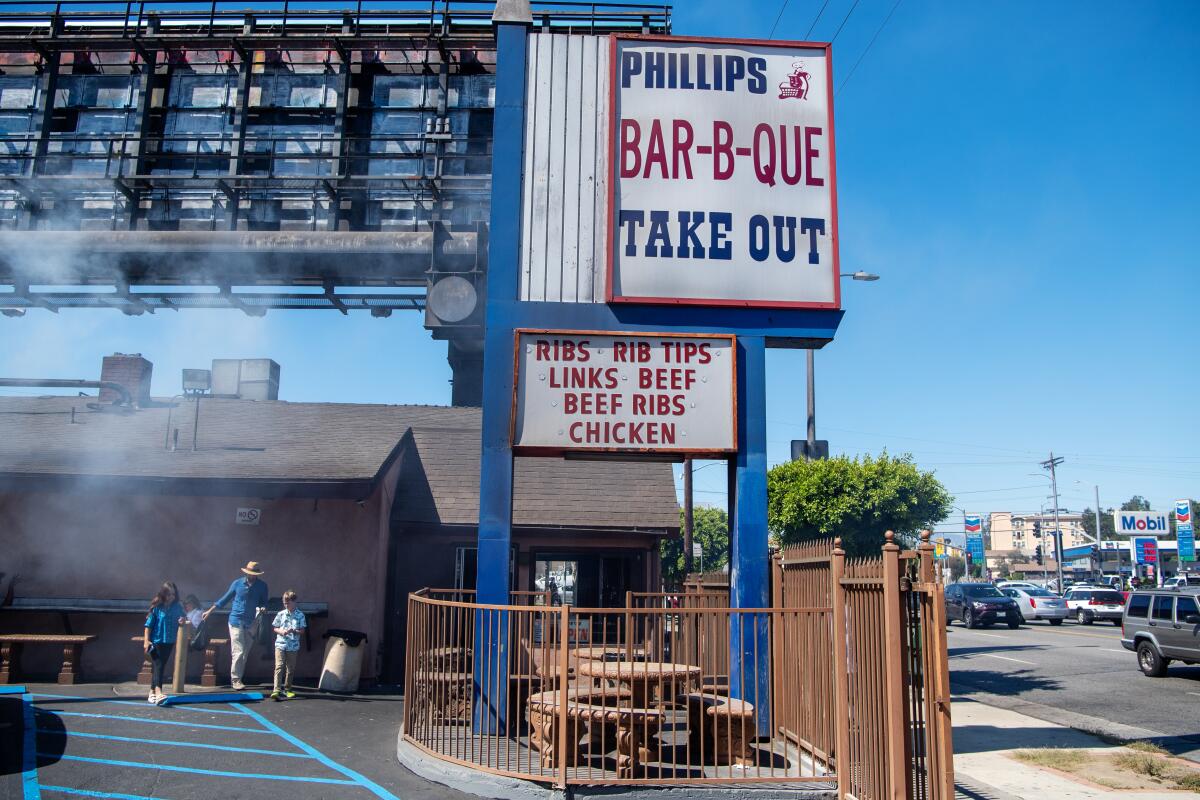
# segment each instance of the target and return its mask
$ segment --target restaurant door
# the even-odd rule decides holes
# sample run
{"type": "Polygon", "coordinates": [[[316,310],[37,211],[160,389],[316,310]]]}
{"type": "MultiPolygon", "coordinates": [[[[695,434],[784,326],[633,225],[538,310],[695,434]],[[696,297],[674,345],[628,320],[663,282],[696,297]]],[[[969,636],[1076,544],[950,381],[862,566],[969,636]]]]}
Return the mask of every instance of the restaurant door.
{"type": "Polygon", "coordinates": [[[641,553],[540,552],[535,555],[531,591],[550,591],[552,605],[571,605],[591,608],[598,607],[611,608],[624,606],[626,592],[635,589],[633,578],[636,566],[641,560],[641,553]]]}

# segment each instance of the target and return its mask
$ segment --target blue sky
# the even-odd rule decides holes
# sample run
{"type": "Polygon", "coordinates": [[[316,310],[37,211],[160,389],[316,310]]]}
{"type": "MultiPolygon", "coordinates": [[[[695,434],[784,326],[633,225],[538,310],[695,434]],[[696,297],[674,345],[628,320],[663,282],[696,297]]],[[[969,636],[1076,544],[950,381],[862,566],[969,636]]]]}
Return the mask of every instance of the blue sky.
{"type": "MultiPolygon", "coordinates": [[[[843,83],[895,0],[830,0],[810,38],[834,41],[841,250],[843,269],[876,271],[882,281],[844,285],[845,318],[837,340],[817,355],[818,433],[837,452],[910,452],[972,511],[1036,510],[1047,493],[1037,465],[1051,449],[1067,458],[1058,475],[1065,508],[1090,506],[1095,484],[1106,507],[1139,492],[1163,509],[1177,497],[1200,496],[1197,408],[1199,339],[1191,314],[1200,290],[1200,4],[1192,2],[901,2],[848,83],[843,83]]],[[[279,311],[254,320],[235,312],[193,312],[126,319],[114,312],[66,311],[56,317],[39,310],[20,320],[0,318],[0,376],[97,377],[103,354],[140,351],[155,363],[155,393],[176,394],[181,367],[205,367],[213,357],[273,357],[282,364],[281,397],[288,400],[411,403],[449,403],[444,344],[431,341],[417,314],[398,313],[390,319],[279,311]]],[[[788,457],[789,440],[804,435],[804,358],[799,351],[774,351],[769,358],[769,457],[773,464],[788,457]]],[[[782,0],[742,3],[732,16],[725,0],[677,3],[676,33],[766,38],[782,0]]],[[[803,39],[824,0],[790,0],[780,19],[775,38],[803,39]]],[[[710,467],[697,475],[698,502],[724,503],[724,470],[710,467]]]]}

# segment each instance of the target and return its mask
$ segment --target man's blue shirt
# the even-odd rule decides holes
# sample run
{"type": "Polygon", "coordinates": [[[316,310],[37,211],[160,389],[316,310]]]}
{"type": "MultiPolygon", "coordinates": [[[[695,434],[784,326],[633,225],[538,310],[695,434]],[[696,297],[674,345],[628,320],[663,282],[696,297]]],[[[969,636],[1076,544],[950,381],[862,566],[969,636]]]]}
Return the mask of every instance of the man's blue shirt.
{"type": "Polygon", "coordinates": [[[248,628],[254,620],[256,607],[266,607],[268,598],[268,588],[265,582],[260,578],[251,584],[245,577],[239,577],[233,581],[226,593],[216,602],[215,606],[222,609],[232,598],[232,604],[228,623],[233,627],[248,628]]]}

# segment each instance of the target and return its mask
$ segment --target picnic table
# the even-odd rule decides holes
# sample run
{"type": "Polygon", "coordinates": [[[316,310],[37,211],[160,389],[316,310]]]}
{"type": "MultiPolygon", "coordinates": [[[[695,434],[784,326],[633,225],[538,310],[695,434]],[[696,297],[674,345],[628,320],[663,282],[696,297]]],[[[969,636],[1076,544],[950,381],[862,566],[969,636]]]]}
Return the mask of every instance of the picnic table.
{"type": "Polygon", "coordinates": [[[609,645],[607,646],[589,646],[574,648],[570,652],[580,660],[593,660],[600,661],[617,660],[644,661],[648,658],[646,648],[634,647],[628,650],[623,645],[609,645]]]}
{"type": "Polygon", "coordinates": [[[696,666],[666,662],[638,661],[607,661],[585,660],[578,663],[575,670],[576,675],[609,681],[630,688],[632,707],[646,708],[654,690],[658,689],[660,698],[673,698],[678,694],[686,693],[688,687],[701,677],[701,668],[696,666]]]}

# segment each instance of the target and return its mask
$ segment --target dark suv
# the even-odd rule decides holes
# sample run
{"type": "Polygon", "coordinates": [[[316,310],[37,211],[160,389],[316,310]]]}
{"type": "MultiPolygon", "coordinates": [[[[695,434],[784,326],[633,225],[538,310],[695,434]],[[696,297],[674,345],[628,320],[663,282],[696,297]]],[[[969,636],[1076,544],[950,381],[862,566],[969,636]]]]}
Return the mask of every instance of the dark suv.
{"type": "Polygon", "coordinates": [[[1194,587],[1182,591],[1157,589],[1132,591],[1129,595],[1122,624],[1122,646],[1136,653],[1139,667],[1147,676],[1160,677],[1165,675],[1170,661],[1178,660],[1185,664],[1200,664],[1200,594],[1194,587]]]}
{"type": "Polygon", "coordinates": [[[960,619],[969,629],[982,625],[986,627],[998,622],[1005,622],[1011,630],[1020,627],[1021,615],[1019,607],[1014,600],[1006,596],[993,585],[985,583],[959,583],[948,585],[945,589],[945,599],[947,620],[960,619]]]}

